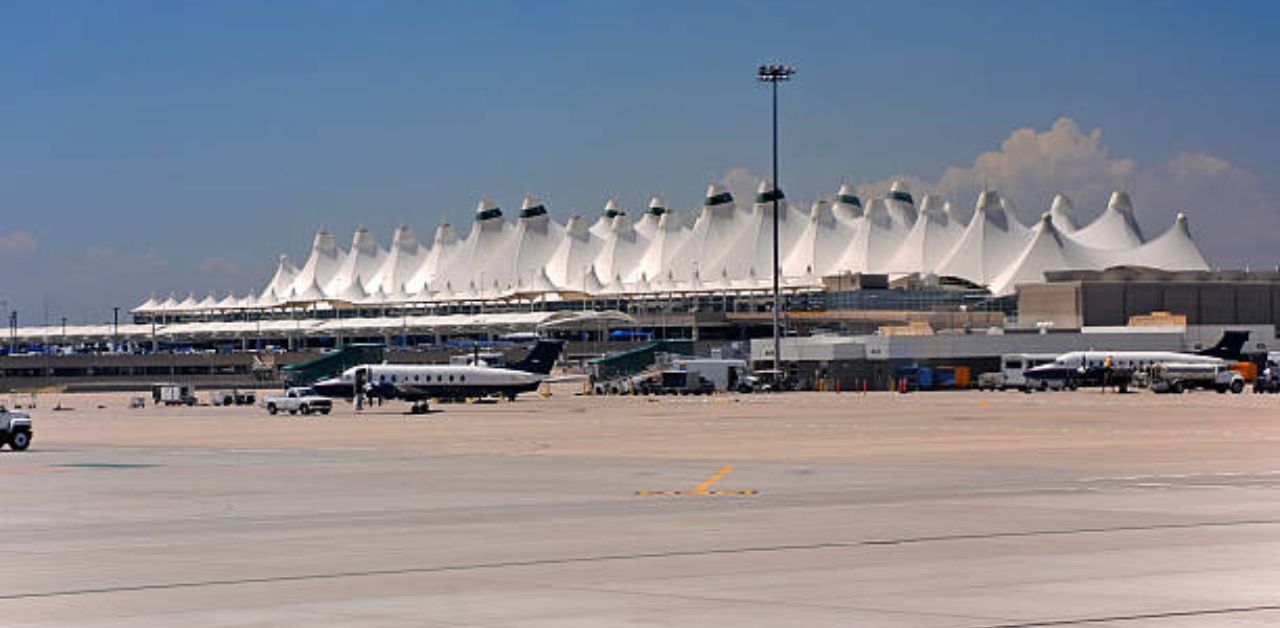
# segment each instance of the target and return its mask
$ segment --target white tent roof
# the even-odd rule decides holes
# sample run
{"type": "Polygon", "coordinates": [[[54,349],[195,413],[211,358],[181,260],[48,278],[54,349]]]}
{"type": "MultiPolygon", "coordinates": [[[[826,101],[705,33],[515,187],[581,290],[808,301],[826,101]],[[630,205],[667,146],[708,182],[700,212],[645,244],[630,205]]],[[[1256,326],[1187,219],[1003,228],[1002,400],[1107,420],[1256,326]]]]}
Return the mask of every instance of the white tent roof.
{"type": "MultiPolygon", "coordinates": [[[[280,304],[338,300],[388,303],[493,299],[531,289],[582,290],[591,294],[638,294],[673,291],[749,290],[768,283],[772,274],[772,184],[765,180],[759,190],[764,201],[743,212],[720,184],[710,185],[703,205],[687,220],[656,196],[636,225],[613,200],[605,208],[614,214],[601,238],[592,233],[587,220],[576,216],[560,227],[536,197],[525,197],[519,220],[507,222],[495,202],[481,200],[471,232],[462,241],[450,225],[440,225],[430,247],[419,244],[408,227],[399,228],[385,253],[368,231],[357,231],[350,252],[343,252],[327,232],[318,233],[302,269],[282,256],[269,283],[255,299],[149,299],[133,310],[141,314],[274,307],[280,304]]],[[[1033,230],[1017,221],[1011,205],[992,190],[981,193],[973,219],[963,218],[958,207],[934,194],[924,195],[917,211],[904,185],[897,184],[890,197],[861,201],[851,186],[843,185],[833,202],[818,202],[806,213],[781,202],[782,284],[800,288],[818,285],[823,276],[846,272],[927,273],[956,276],[1001,290],[1053,269],[1101,269],[1122,264],[1179,270],[1208,267],[1181,216],[1171,229],[1144,245],[1127,195],[1116,193],[1101,217],[1076,232],[1062,226],[1075,220],[1070,201],[1060,194],[1033,230]]]]}
{"type": "Polygon", "coordinates": [[[1164,233],[1136,248],[1118,252],[1115,261],[1128,265],[1142,266],[1167,270],[1209,270],[1210,267],[1199,248],[1191,236],[1186,215],[1180,212],[1176,216],[1174,224],[1164,233]]]}
{"type": "Polygon", "coordinates": [[[839,268],[854,272],[867,272],[874,273],[885,272],[889,263],[897,253],[908,232],[907,227],[891,216],[885,199],[875,198],[867,203],[863,216],[857,219],[854,235],[837,264],[839,268]]]}
{"type": "Polygon", "coordinates": [[[442,269],[446,268],[453,258],[459,248],[459,239],[457,233],[449,223],[443,223],[437,227],[432,243],[422,256],[422,262],[409,278],[404,282],[407,290],[412,294],[417,294],[427,290],[437,289],[436,280],[442,269]]]}
{"type": "Polygon", "coordinates": [[[555,249],[546,263],[546,271],[549,277],[556,285],[582,289],[586,280],[585,274],[599,254],[604,243],[590,231],[585,218],[579,215],[574,215],[569,220],[555,249]]]}
{"type": "Polygon", "coordinates": [[[775,188],[771,180],[765,179],[758,185],[756,202],[749,213],[737,213],[734,218],[739,225],[736,229],[736,241],[717,252],[710,251],[708,257],[712,262],[711,266],[727,273],[729,277],[736,279],[746,279],[753,268],[757,274],[772,278],[773,215],[775,194],[778,201],[778,227],[780,263],[788,251],[792,251],[808,225],[806,217],[791,209],[783,193],[775,188]]]}
{"type": "Polygon", "coordinates": [[[625,213],[618,202],[614,199],[609,199],[606,203],[601,214],[590,228],[591,232],[598,237],[602,239],[606,238],[616,217],[625,213]]]}
{"type": "Polygon", "coordinates": [[[131,310],[131,312],[138,314],[147,314],[157,311],[161,301],[157,298],[155,293],[153,292],[148,299],[131,310]]]}
{"type": "Polygon", "coordinates": [[[1007,215],[996,192],[990,190],[980,193],[975,214],[956,244],[938,266],[937,275],[958,277],[983,285],[989,284],[1015,260],[1025,247],[1031,236],[1027,228],[1007,215]]]}
{"type": "Polygon", "coordinates": [[[851,220],[862,216],[864,212],[864,206],[861,198],[853,187],[847,183],[841,185],[833,201],[833,213],[838,218],[851,220]]]}
{"type": "Polygon", "coordinates": [[[1113,193],[1107,207],[1101,215],[1088,225],[1074,232],[1072,237],[1089,246],[1105,249],[1126,249],[1138,246],[1145,241],[1133,213],[1133,208],[1127,193],[1118,191],[1113,193]]]}
{"type": "Polygon", "coordinates": [[[372,281],[381,268],[387,256],[387,252],[381,247],[370,230],[360,227],[353,234],[351,246],[337,271],[327,284],[320,284],[325,294],[335,296],[342,293],[346,286],[358,280],[364,285],[372,281]]]}
{"type": "Polygon", "coordinates": [[[1057,230],[1063,233],[1071,233],[1079,230],[1079,224],[1075,214],[1074,208],[1069,198],[1064,194],[1057,194],[1053,199],[1049,213],[1057,230]]]}
{"type": "Polygon", "coordinates": [[[646,212],[633,224],[636,231],[647,240],[652,240],[658,229],[658,224],[662,215],[667,213],[666,203],[660,196],[653,196],[650,201],[646,212]]]}
{"type": "Polygon", "coordinates": [[[514,283],[514,266],[510,264],[512,225],[504,219],[501,209],[492,200],[484,199],[478,204],[471,230],[465,239],[459,243],[455,254],[451,256],[450,262],[439,269],[436,281],[444,280],[452,283],[455,288],[472,284],[483,285],[486,292],[493,283],[503,288],[514,283]]]}
{"type": "Polygon", "coordinates": [[[312,283],[301,290],[297,290],[287,298],[288,302],[296,304],[320,302],[326,300],[327,296],[317,283],[313,279],[312,283]]]}
{"type": "Polygon", "coordinates": [[[283,298],[306,291],[311,285],[320,286],[326,285],[334,278],[342,264],[343,253],[339,247],[333,235],[326,231],[322,230],[316,233],[308,259],[295,275],[287,290],[276,290],[276,294],[283,298]]]}
{"type": "Polygon", "coordinates": [[[521,213],[512,233],[510,248],[506,255],[511,265],[509,271],[501,273],[516,280],[517,284],[529,282],[534,275],[544,272],[548,263],[557,250],[558,246],[565,238],[564,227],[552,220],[542,202],[536,196],[526,195],[523,201],[521,213]]]}
{"type": "Polygon", "coordinates": [[[285,302],[285,298],[277,294],[274,290],[269,288],[265,294],[258,295],[257,297],[248,297],[252,299],[251,306],[260,308],[277,307],[285,302]]]}
{"type": "Polygon", "coordinates": [[[679,260],[690,232],[684,227],[684,219],[674,212],[668,211],[657,218],[655,231],[649,236],[649,245],[636,270],[637,274],[643,274],[654,277],[668,275],[678,279],[689,276],[693,268],[679,268],[679,260]]]}
{"type": "Polygon", "coordinates": [[[216,308],[222,310],[238,309],[240,305],[241,299],[237,298],[233,293],[229,292],[226,296],[217,303],[216,308]]]}
{"type": "Polygon", "coordinates": [[[890,215],[904,228],[909,229],[914,225],[918,217],[918,212],[914,203],[914,198],[910,192],[907,184],[901,181],[893,181],[889,193],[884,199],[890,215]]]}
{"type": "Polygon", "coordinates": [[[583,284],[584,293],[592,294],[597,294],[604,292],[604,286],[600,279],[593,265],[587,269],[584,277],[583,284]]]}
{"type": "Polygon", "coordinates": [[[918,218],[904,239],[897,253],[885,268],[891,273],[933,273],[956,244],[964,232],[964,226],[952,220],[950,216],[944,209],[944,204],[940,196],[933,194],[924,196],[918,218]]]}
{"type": "Polygon", "coordinates": [[[368,281],[361,281],[365,289],[375,290],[385,285],[402,285],[411,280],[415,272],[420,268],[430,248],[420,244],[412,228],[408,226],[400,226],[394,232],[391,244],[380,267],[368,281]]]}
{"type": "Polygon", "coordinates": [[[593,265],[604,277],[618,275],[631,280],[630,275],[637,270],[650,242],[634,229],[630,217],[623,212],[615,216],[608,232],[605,236],[593,265]]]}
{"type": "Polygon", "coordinates": [[[289,291],[294,280],[299,273],[299,269],[287,254],[281,254],[278,258],[277,267],[270,281],[260,294],[265,295],[269,292],[277,294],[283,293],[289,291]]]}
{"type": "Polygon", "coordinates": [[[206,311],[216,310],[218,307],[218,294],[211,293],[205,294],[205,298],[200,299],[200,302],[196,303],[196,310],[206,311]]]}
{"type": "Polygon", "coordinates": [[[167,297],[156,305],[153,311],[160,313],[170,312],[176,309],[180,303],[173,292],[170,292],[167,297]]]}
{"type": "Polygon", "coordinates": [[[197,310],[199,307],[199,303],[195,297],[194,293],[189,293],[185,299],[171,308],[173,311],[180,312],[189,312],[197,310]]]}
{"type": "Polygon", "coordinates": [[[357,276],[355,280],[348,284],[338,293],[333,296],[334,300],[340,301],[352,304],[359,304],[364,303],[368,299],[369,293],[365,288],[361,279],[357,276]]]}
{"type": "Polygon", "coordinates": [[[744,224],[739,219],[735,201],[730,193],[718,184],[712,183],[708,188],[706,199],[694,223],[682,239],[679,247],[667,262],[676,277],[688,277],[695,267],[699,269],[703,277],[720,275],[724,269],[722,262],[725,254],[737,241],[738,232],[744,224]]]}
{"type": "Polygon", "coordinates": [[[1076,263],[1068,258],[1072,257],[1066,239],[1056,228],[1050,213],[1045,213],[1038,224],[1032,230],[1030,240],[1013,261],[990,284],[990,291],[997,296],[1014,293],[1017,283],[1038,282],[1044,280],[1044,272],[1054,270],[1078,270],[1076,263]]]}

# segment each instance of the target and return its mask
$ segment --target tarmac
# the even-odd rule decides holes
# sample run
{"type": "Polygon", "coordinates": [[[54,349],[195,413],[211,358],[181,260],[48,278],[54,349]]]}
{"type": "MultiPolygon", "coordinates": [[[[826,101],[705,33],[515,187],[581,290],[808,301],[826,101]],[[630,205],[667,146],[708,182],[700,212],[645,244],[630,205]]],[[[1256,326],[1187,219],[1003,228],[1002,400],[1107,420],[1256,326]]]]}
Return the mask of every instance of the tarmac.
{"type": "Polygon", "coordinates": [[[428,416],[408,416],[400,403],[359,413],[341,402],[332,416],[268,416],[260,407],[126,408],[129,395],[43,395],[34,411],[37,433],[28,453],[0,452],[0,624],[7,626],[513,626],[878,626],[983,628],[1047,626],[1276,626],[1280,618],[1280,395],[1042,393],[793,394],[663,398],[579,397],[566,385],[547,398],[527,394],[514,403],[440,405],[428,416]]]}

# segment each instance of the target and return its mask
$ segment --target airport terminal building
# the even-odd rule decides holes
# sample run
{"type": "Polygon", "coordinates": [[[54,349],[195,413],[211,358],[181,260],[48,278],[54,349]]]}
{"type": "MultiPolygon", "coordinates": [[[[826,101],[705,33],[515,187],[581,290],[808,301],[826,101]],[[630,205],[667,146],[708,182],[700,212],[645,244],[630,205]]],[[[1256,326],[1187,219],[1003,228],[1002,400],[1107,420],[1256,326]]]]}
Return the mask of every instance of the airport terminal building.
{"type": "MultiPolygon", "coordinates": [[[[1116,192],[1098,218],[1081,226],[1070,201],[1061,194],[1030,228],[996,191],[982,192],[969,216],[939,195],[926,195],[920,203],[899,183],[884,198],[862,199],[847,186],[804,211],[791,207],[767,181],[749,208],[713,184],[697,211],[670,211],[660,197],[635,219],[611,200],[595,220],[575,215],[562,225],[537,198],[527,197],[514,221],[491,201],[482,201],[465,236],[446,223],[423,243],[409,226],[398,228],[387,248],[361,228],[346,250],[327,231],[316,234],[308,257],[300,265],[282,255],[268,284],[246,295],[154,296],[132,309],[132,322],[74,326],[10,326],[6,346],[10,353],[50,353],[49,347],[91,347],[96,351],[128,351],[147,364],[129,372],[164,373],[146,354],[304,353],[352,342],[376,342],[405,351],[439,351],[458,341],[491,341],[508,334],[538,334],[570,339],[570,356],[592,356],[647,340],[692,339],[701,347],[734,344],[758,362],[772,360],[770,343],[749,343],[770,333],[772,278],[770,272],[773,199],[778,196],[785,339],[782,358],[797,373],[845,373],[851,378],[881,373],[886,365],[915,361],[961,361],[983,369],[1002,353],[1056,351],[1102,346],[1181,349],[1226,326],[1248,326],[1256,349],[1271,348],[1280,319],[1280,272],[1210,271],[1182,214],[1163,232],[1151,236],[1140,226],[1127,193],[1116,192]],[[1122,328],[1152,311],[1180,315],[1178,331],[1134,333],[1122,328]]],[[[58,365],[36,368],[19,356],[0,357],[0,379],[57,371],[58,365]]],[[[252,362],[222,357],[235,363],[231,371],[247,374],[252,362]]]]}

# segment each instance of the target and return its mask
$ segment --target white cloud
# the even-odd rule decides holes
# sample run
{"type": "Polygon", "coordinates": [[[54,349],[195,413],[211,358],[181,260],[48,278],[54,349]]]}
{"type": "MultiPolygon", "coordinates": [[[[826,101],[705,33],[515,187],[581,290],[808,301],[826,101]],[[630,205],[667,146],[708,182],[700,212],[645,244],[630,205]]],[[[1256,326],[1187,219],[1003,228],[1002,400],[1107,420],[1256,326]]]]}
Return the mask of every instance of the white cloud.
{"type": "Polygon", "coordinates": [[[22,230],[17,230],[7,233],[0,233],[0,256],[13,256],[28,255],[35,252],[39,247],[39,241],[32,233],[22,230]]]}
{"type": "Polygon", "coordinates": [[[1041,132],[1029,127],[1016,129],[994,150],[977,155],[972,165],[948,167],[937,182],[929,182],[906,174],[859,186],[863,193],[882,195],[894,179],[903,179],[917,192],[939,192],[969,212],[983,187],[995,189],[1015,203],[1024,222],[1030,222],[1049,205],[1055,193],[1068,194],[1080,219],[1086,223],[1102,211],[1112,190],[1130,190],[1137,217],[1149,238],[1166,230],[1180,210],[1187,212],[1193,233],[1211,263],[1224,267],[1248,265],[1270,266],[1278,262],[1273,235],[1280,232],[1280,213],[1259,178],[1222,158],[1200,153],[1185,153],[1153,167],[1142,167],[1132,158],[1112,156],[1103,142],[1100,128],[1085,133],[1077,123],[1066,117],[1058,119],[1049,130],[1041,132]]]}
{"type": "Polygon", "coordinates": [[[1223,267],[1273,267],[1280,259],[1275,242],[1276,234],[1280,232],[1280,213],[1272,195],[1269,199],[1260,178],[1218,157],[1196,153],[1180,155],[1157,167],[1141,173],[1133,186],[1135,202],[1140,220],[1149,215],[1158,220],[1157,227],[1171,221],[1178,211],[1184,211],[1188,214],[1193,235],[1205,251],[1210,263],[1223,267]]]}

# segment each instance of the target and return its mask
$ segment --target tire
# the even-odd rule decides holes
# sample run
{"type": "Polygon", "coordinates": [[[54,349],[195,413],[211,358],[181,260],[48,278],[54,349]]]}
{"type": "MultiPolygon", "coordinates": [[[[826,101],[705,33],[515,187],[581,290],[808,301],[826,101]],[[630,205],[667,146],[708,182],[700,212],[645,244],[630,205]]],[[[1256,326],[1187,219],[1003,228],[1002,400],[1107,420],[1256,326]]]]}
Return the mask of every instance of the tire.
{"type": "Polygon", "coordinates": [[[1243,392],[1244,386],[1244,382],[1241,380],[1233,380],[1230,385],[1230,391],[1234,394],[1239,394],[1243,392]]]}
{"type": "Polygon", "coordinates": [[[331,408],[324,408],[317,411],[322,415],[327,415],[331,412],[331,408]]]}
{"type": "Polygon", "coordinates": [[[31,440],[31,435],[29,431],[23,430],[19,430],[10,435],[9,442],[11,449],[15,451],[24,451],[29,447],[31,440]]]}
{"type": "Polygon", "coordinates": [[[299,408],[299,412],[303,415],[310,415],[311,411],[310,407],[306,404],[302,404],[299,408]]]}
{"type": "Polygon", "coordinates": [[[274,403],[269,403],[267,406],[267,410],[270,415],[275,415],[278,413],[278,409],[274,403]]]}
{"type": "Polygon", "coordinates": [[[1183,384],[1179,381],[1175,381],[1170,385],[1169,389],[1170,393],[1176,394],[1180,394],[1184,392],[1183,384]]]}
{"type": "Polygon", "coordinates": [[[298,411],[296,410],[298,409],[291,409],[287,412],[291,415],[296,415],[298,411]]]}

